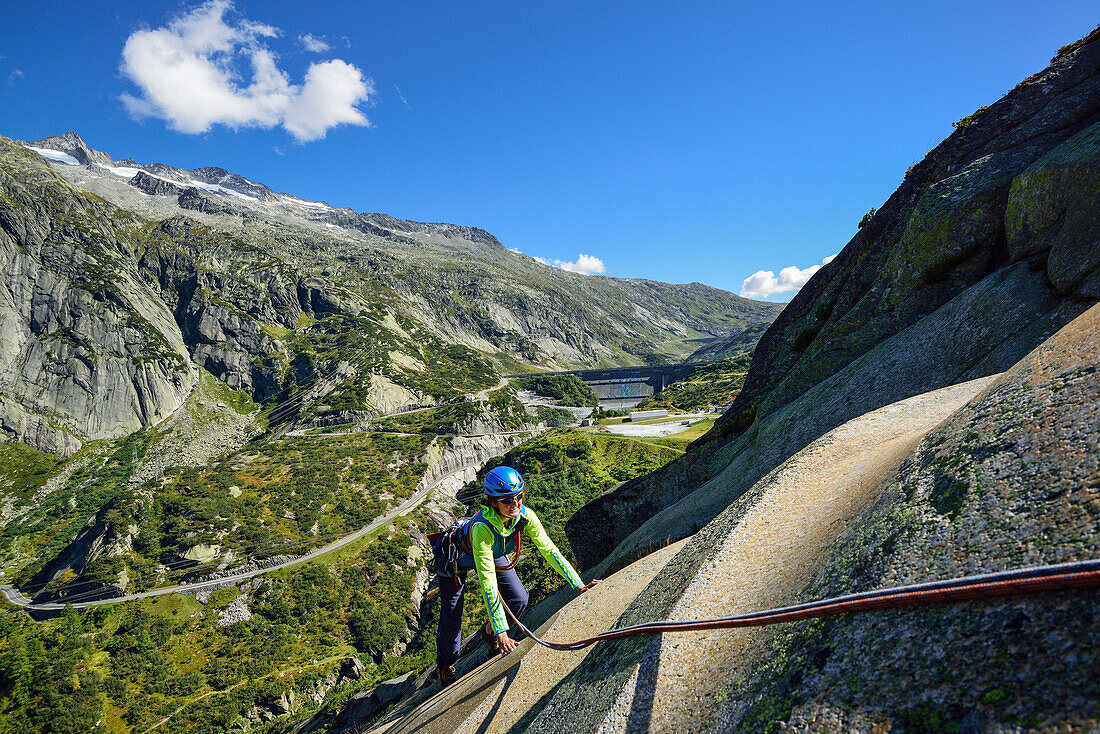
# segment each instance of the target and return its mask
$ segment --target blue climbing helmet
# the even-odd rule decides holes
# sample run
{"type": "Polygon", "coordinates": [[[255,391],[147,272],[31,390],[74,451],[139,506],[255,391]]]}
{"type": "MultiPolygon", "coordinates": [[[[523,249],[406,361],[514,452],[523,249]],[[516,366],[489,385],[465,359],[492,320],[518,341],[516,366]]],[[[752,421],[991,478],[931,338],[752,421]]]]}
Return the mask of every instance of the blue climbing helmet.
{"type": "Polygon", "coordinates": [[[492,470],[486,475],[483,485],[485,494],[493,499],[498,499],[511,496],[524,490],[524,481],[519,472],[509,466],[501,466],[492,470]]]}

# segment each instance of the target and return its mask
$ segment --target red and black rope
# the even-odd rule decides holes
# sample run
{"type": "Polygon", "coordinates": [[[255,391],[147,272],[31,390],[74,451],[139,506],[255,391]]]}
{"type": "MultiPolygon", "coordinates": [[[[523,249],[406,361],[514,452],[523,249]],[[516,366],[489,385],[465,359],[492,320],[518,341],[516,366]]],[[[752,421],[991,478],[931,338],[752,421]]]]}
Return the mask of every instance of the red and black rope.
{"type": "Polygon", "coordinates": [[[999,572],[865,592],[775,609],[714,619],[650,622],[606,631],[594,636],[570,642],[554,642],[542,640],[520,622],[501,599],[506,612],[517,628],[540,645],[554,650],[565,651],[582,649],[598,642],[653,634],[762,626],[786,622],[835,616],[843,614],[960,602],[965,601],[1100,587],[1100,559],[1055,565],[999,572]]]}

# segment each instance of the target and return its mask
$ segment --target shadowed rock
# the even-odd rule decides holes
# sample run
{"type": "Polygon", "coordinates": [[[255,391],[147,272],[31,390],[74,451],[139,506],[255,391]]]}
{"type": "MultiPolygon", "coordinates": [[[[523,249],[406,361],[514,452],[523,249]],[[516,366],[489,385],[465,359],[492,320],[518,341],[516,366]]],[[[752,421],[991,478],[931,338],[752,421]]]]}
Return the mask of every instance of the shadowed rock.
{"type": "Polygon", "coordinates": [[[832,262],[822,268],[787,306],[759,341],[742,393],[712,431],[697,441],[686,456],[652,475],[635,480],[591,502],[566,527],[583,566],[590,566],[612,553],[638,527],[701,486],[723,474],[711,506],[680,522],[651,524],[645,543],[694,532],[767,471],[827,430],[870,409],[956,382],[1005,370],[1100,296],[1100,35],[1096,32],[958,129],[908,172],[900,187],[832,262]]]}

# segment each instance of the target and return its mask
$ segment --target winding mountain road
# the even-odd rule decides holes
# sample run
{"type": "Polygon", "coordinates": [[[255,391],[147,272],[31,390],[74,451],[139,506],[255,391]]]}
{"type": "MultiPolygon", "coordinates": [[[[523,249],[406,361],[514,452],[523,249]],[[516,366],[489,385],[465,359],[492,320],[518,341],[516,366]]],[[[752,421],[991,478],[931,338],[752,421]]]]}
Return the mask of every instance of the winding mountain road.
{"type": "Polygon", "coordinates": [[[304,563],[351,543],[397,517],[406,514],[423,501],[431,490],[453,475],[477,466],[477,462],[464,465],[450,472],[422,489],[417,491],[391,510],[360,529],[329,544],[291,560],[272,566],[208,580],[104,599],[85,601],[35,603],[23,595],[18,588],[10,585],[0,585],[0,591],[6,600],[29,611],[59,611],[68,606],[79,608],[117,603],[175,593],[194,593],[208,588],[226,586],[253,577],[304,563]]]}
{"type": "MultiPolygon", "coordinates": [[[[424,488],[417,491],[397,506],[367,525],[352,533],[306,554],[272,566],[193,583],[161,588],[143,592],[96,600],[36,603],[25,596],[17,587],[10,585],[0,585],[0,593],[9,602],[28,611],[60,611],[69,606],[79,608],[111,604],[174,593],[195,593],[204,589],[227,586],[259,575],[305,563],[357,540],[397,517],[405,514],[421,503],[430,491],[452,476],[468,469],[479,466],[478,462],[465,464],[453,470],[424,488]]],[[[502,379],[498,385],[483,390],[474,397],[484,399],[488,392],[498,389],[507,384],[508,379],[502,379]]],[[[430,409],[430,406],[392,414],[397,415],[430,409]]],[[[512,431],[498,435],[516,435],[532,431],[512,431]]],[[[345,433],[321,434],[325,436],[344,435],[356,432],[350,431],[345,433]]],[[[499,434],[477,434],[469,437],[474,437],[499,434]]],[[[292,431],[290,435],[300,435],[292,431]]]]}

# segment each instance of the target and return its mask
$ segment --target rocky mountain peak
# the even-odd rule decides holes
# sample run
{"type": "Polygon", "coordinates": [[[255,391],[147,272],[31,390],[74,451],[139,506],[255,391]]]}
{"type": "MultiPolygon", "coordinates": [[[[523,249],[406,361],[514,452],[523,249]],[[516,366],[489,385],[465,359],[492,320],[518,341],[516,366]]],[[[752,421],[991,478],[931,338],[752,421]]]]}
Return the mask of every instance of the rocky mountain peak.
{"type": "Polygon", "coordinates": [[[69,131],[64,134],[22,143],[26,146],[57,151],[72,156],[82,165],[92,166],[97,165],[109,166],[114,164],[113,158],[106,153],[91,149],[75,131],[69,131]]]}
{"type": "Polygon", "coordinates": [[[222,187],[238,193],[265,201],[278,199],[275,192],[265,185],[253,182],[238,174],[232,173],[223,168],[214,166],[209,166],[190,170],[186,172],[193,178],[204,183],[222,187]]]}
{"type": "Polygon", "coordinates": [[[55,162],[82,165],[94,171],[101,171],[126,178],[131,185],[150,195],[175,195],[188,187],[201,189],[205,194],[253,199],[261,202],[276,201],[281,197],[268,187],[216,166],[209,166],[192,169],[182,169],[161,163],[141,163],[130,157],[116,160],[104,152],[91,149],[76,132],[70,131],[62,135],[49,137],[33,141],[21,141],[22,145],[34,149],[55,162]],[[63,154],[72,160],[50,154],[63,154]]]}

